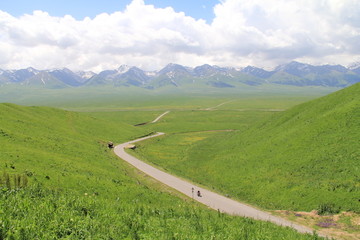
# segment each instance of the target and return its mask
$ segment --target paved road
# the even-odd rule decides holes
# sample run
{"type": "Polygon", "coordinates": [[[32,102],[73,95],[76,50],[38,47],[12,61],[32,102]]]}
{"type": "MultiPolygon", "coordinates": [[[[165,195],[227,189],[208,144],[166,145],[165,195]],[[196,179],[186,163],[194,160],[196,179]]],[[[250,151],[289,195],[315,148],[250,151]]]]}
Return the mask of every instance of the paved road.
{"type": "Polygon", "coordinates": [[[274,216],[269,213],[265,212],[223,196],[200,187],[174,176],[159,170],[143,162],[123,150],[125,146],[147,139],[162,135],[165,133],[158,133],[155,135],[149,136],[121,144],[116,146],[114,150],[115,154],[135,167],[148,175],[186,195],[195,200],[208,206],[213,209],[229,214],[247,217],[259,220],[269,221],[278,225],[291,227],[302,233],[308,233],[312,234],[313,230],[304,226],[302,226],[279,217],[274,216]],[[200,197],[197,196],[197,191],[200,191],[202,196],[200,197]]]}

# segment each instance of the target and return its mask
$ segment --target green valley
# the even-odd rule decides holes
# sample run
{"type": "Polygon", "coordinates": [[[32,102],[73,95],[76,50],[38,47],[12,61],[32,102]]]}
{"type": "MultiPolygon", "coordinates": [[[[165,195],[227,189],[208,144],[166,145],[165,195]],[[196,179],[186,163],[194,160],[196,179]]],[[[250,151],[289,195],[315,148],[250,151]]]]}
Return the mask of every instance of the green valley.
{"type": "MultiPolygon", "coordinates": [[[[205,208],[144,176],[118,159],[107,147],[108,140],[118,143],[148,134],[150,130],[132,126],[107,116],[96,118],[85,113],[70,112],[46,107],[24,107],[12,104],[0,104],[0,161],[1,171],[0,208],[0,239],[265,239],[317,239],[317,236],[303,235],[289,228],[282,228],[269,223],[238,217],[228,216],[205,208]]],[[[128,115],[127,119],[139,119],[138,115],[132,118],[128,115]]]]}
{"type": "MultiPolygon", "coordinates": [[[[312,210],[325,203],[333,205],[335,209],[350,210],[359,212],[358,195],[359,170],[357,162],[359,158],[359,121],[360,117],[359,104],[359,93],[360,85],[355,85],[349,88],[295,107],[287,111],[273,115],[252,127],[238,128],[242,131],[216,133],[212,138],[207,137],[208,133],[192,133],[175,134],[141,143],[136,151],[145,158],[157,163],[162,160],[155,155],[159,152],[167,152],[167,146],[178,155],[164,160],[161,165],[167,168],[171,165],[175,165],[182,170],[182,174],[201,183],[207,183],[221,191],[232,195],[237,198],[256,203],[257,205],[271,209],[312,210]],[[200,134],[202,140],[187,145],[185,139],[199,139],[200,134]]],[[[155,129],[162,131],[166,130],[169,123],[164,120],[163,124],[155,129]]],[[[188,113],[191,122],[194,118],[192,113],[188,113]]],[[[225,115],[221,111],[217,111],[218,115],[225,115]]],[[[242,122],[238,117],[238,122],[242,122]]]]}
{"type": "MultiPolygon", "coordinates": [[[[227,117],[227,111],[221,110],[201,113],[188,112],[185,118],[186,113],[176,113],[170,114],[153,129],[172,133],[156,139],[148,140],[138,144],[134,154],[164,169],[237,199],[271,210],[281,209],[299,211],[310,211],[314,209],[323,214],[332,214],[344,211],[360,212],[359,203],[360,198],[359,171],[360,148],[359,144],[360,134],[360,85],[358,84],[324,97],[293,107],[286,111],[265,115],[266,112],[255,111],[258,116],[245,111],[238,114],[251,114],[243,119],[237,118],[237,128],[232,127],[233,119],[227,117]],[[181,121],[193,126],[192,122],[196,122],[196,114],[205,116],[211,114],[219,118],[223,117],[222,127],[214,126],[214,119],[207,117],[215,129],[226,129],[225,125],[237,131],[199,132],[183,131],[181,121]]],[[[203,127],[197,131],[205,131],[210,130],[203,127]]],[[[203,123],[205,118],[197,123],[203,123]]]]}

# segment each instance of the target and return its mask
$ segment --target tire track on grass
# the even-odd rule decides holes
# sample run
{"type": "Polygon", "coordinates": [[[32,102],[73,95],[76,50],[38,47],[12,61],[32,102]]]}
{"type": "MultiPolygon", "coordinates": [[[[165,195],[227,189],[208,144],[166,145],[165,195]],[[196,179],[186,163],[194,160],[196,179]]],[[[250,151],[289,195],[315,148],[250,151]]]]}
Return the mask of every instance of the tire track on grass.
{"type": "Polygon", "coordinates": [[[146,125],[151,123],[155,123],[157,122],[163,117],[171,111],[167,111],[163,113],[158,116],[157,118],[150,122],[146,122],[133,125],[135,126],[141,126],[146,125]]]}

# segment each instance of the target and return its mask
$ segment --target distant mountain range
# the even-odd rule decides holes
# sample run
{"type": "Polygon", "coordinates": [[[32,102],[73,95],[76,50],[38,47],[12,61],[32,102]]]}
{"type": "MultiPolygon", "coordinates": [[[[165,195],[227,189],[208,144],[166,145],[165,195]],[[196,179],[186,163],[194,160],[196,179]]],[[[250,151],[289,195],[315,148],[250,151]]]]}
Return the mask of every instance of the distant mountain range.
{"type": "Polygon", "coordinates": [[[49,88],[60,88],[90,86],[104,86],[125,87],[133,86],[150,89],[160,88],[164,87],[209,86],[216,88],[234,88],[243,85],[255,86],[265,84],[275,84],[301,86],[315,86],[338,87],[345,87],[360,82],[360,64],[355,64],[347,68],[340,65],[327,65],[317,66],[296,62],[292,62],[276,67],[273,71],[269,71],[256,67],[250,66],[240,69],[230,67],[226,68],[216,66],[204,65],[192,68],[176,64],[169,64],[164,68],[159,71],[144,71],[139,68],[123,65],[116,69],[103,71],[97,74],[93,72],[73,72],[67,68],[50,70],[38,70],[31,68],[16,70],[0,70],[0,86],[9,85],[16,85],[31,86],[49,88]]]}

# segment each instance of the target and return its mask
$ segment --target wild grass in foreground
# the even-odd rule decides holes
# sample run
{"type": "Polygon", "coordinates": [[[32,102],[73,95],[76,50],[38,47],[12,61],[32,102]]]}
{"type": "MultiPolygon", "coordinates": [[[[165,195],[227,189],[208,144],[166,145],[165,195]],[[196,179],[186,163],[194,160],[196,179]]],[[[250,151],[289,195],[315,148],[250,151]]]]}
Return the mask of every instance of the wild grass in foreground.
{"type": "MultiPolygon", "coordinates": [[[[41,186],[37,185],[15,191],[2,192],[0,195],[1,221],[0,235],[2,239],[126,239],[318,239],[318,236],[302,235],[291,229],[285,229],[266,222],[255,221],[250,219],[229,216],[200,208],[188,203],[183,203],[171,196],[157,192],[153,193],[149,190],[137,190],[140,195],[133,200],[113,199],[104,199],[92,194],[84,196],[79,196],[70,192],[58,192],[46,189],[41,186]]],[[[129,185],[129,192],[137,185],[129,185]]]]}

